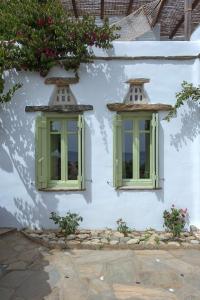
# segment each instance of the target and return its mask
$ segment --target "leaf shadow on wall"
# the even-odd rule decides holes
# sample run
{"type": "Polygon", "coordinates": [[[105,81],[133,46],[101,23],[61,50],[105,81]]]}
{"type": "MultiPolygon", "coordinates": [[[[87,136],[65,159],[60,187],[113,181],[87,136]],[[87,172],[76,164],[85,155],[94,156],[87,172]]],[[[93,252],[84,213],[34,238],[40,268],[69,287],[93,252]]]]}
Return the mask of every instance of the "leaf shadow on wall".
{"type": "Polygon", "coordinates": [[[5,227],[6,225],[4,224],[9,224],[6,226],[18,228],[22,226],[21,225],[19,221],[17,219],[15,215],[14,215],[6,209],[4,207],[0,207],[0,227],[5,227]]]}
{"type": "Polygon", "coordinates": [[[185,144],[186,146],[188,142],[193,142],[196,138],[196,137],[200,135],[200,106],[199,104],[192,101],[188,101],[187,106],[187,110],[183,109],[182,108],[180,113],[179,111],[177,112],[181,114],[181,128],[179,132],[170,135],[171,139],[171,140],[170,144],[175,147],[175,148],[178,152],[185,144]]]}
{"type": "MultiPolygon", "coordinates": [[[[125,95],[128,89],[128,84],[127,89],[123,90],[122,85],[126,78],[124,72],[124,67],[120,64],[116,64],[108,65],[107,62],[100,61],[93,64],[89,64],[81,66],[80,73],[80,77],[86,73],[87,73],[87,80],[84,91],[86,99],[92,99],[93,102],[91,104],[95,103],[94,109],[94,113],[95,117],[99,124],[100,131],[103,141],[106,152],[110,153],[108,137],[108,129],[105,127],[109,126],[112,129],[112,122],[113,114],[108,110],[107,105],[110,102],[122,102],[125,95]],[[95,82],[95,81],[99,83],[91,86],[91,82],[95,82]]],[[[92,135],[96,129],[92,125],[91,121],[90,132],[92,135]]]]}
{"type": "MultiPolygon", "coordinates": [[[[13,171],[13,166],[10,159],[8,152],[6,152],[10,150],[6,150],[3,144],[1,142],[0,144],[0,165],[1,169],[9,173],[12,173],[13,171]]],[[[1,123],[0,124],[0,132],[2,132],[1,123]]]]}
{"type": "MultiPolygon", "coordinates": [[[[95,64],[89,64],[81,66],[80,73],[80,78],[82,78],[81,74],[83,73],[83,76],[87,71],[87,77],[89,85],[85,87],[86,99],[94,99],[95,101],[94,111],[95,117],[99,124],[100,131],[104,144],[105,150],[110,156],[111,165],[113,161],[112,152],[109,145],[112,145],[112,141],[109,141],[108,130],[107,126],[109,126],[109,130],[112,134],[113,131],[112,128],[113,112],[109,111],[107,107],[107,103],[117,102],[122,103],[129,89],[129,84],[126,84],[126,81],[136,75],[130,71],[127,72],[133,65],[138,63],[125,61],[127,62],[123,63],[114,61],[110,61],[108,66],[107,61],[95,61],[95,64]],[[92,85],[91,82],[95,82],[95,80],[98,80],[98,85],[92,85]]],[[[160,183],[161,189],[153,191],[157,198],[159,202],[164,202],[164,163],[162,158],[159,163],[160,165],[160,183]]],[[[159,151],[160,153],[160,157],[164,158],[164,137],[163,128],[160,127],[160,134],[159,139],[160,147],[159,151]]],[[[118,191],[117,194],[118,197],[123,194],[129,192],[125,191],[118,191]]],[[[92,127],[92,121],[90,128],[92,135],[96,129],[92,127]]],[[[105,183],[112,183],[112,173],[110,178],[105,183]]],[[[148,102],[152,102],[149,96],[145,90],[148,102]]],[[[147,76],[142,73],[135,77],[143,77],[147,76]]]]}
{"type": "Polygon", "coordinates": [[[1,161],[0,168],[7,179],[4,182],[7,186],[0,195],[1,203],[4,201],[5,205],[1,205],[1,214],[11,216],[8,218],[4,218],[5,222],[1,226],[13,226],[14,223],[16,227],[42,227],[42,225],[46,227],[55,227],[54,223],[49,218],[51,211],[58,212],[59,197],[71,197],[67,193],[60,192],[58,198],[58,193],[54,193],[38,192],[35,187],[35,135],[34,131],[36,114],[31,112],[28,116],[25,112],[25,106],[33,103],[33,105],[41,105],[41,93],[44,88],[44,79],[38,80],[38,74],[30,73],[25,76],[11,72],[6,81],[6,85],[10,86],[15,82],[21,80],[24,85],[16,94],[10,103],[3,104],[0,108],[1,117],[0,120],[1,127],[0,144],[0,153],[1,161]]]}

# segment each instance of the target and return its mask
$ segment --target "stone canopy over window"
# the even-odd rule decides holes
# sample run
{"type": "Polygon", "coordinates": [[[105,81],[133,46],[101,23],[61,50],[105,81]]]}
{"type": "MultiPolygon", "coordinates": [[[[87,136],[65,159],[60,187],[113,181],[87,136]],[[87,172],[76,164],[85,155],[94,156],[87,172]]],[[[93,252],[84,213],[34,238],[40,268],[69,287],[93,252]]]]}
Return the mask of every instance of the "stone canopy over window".
{"type": "Polygon", "coordinates": [[[71,89],[70,85],[78,82],[78,78],[66,78],[58,77],[54,77],[52,78],[47,78],[45,81],[46,84],[53,84],[55,85],[55,89],[53,94],[51,97],[50,101],[50,105],[77,105],[77,102],[75,97],[71,90],[71,89]]]}
{"type": "Polygon", "coordinates": [[[79,79],[78,77],[64,78],[66,77],[52,77],[50,78],[46,78],[45,80],[45,84],[51,84],[55,85],[55,88],[53,94],[52,94],[48,105],[44,106],[26,106],[25,109],[26,112],[34,112],[39,111],[44,112],[65,113],[81,113],[85,111],[92,110],[93,110],[93,106],[92,105],[78,104],[74,95],[71,90],[70,85],[78,83],[79,79]]]}
{"type": "Polygon", "coordinates": [[[107,106],[110,111],[122,112],[147,111],[155,112],[162,111],[170,111],[172,108],[172,106],[167,104],[159,103],[154,103],[156,104],[149,103],[149,98],[144,88],[144,84],[150,82],[150,80],[149,79],[141,78],[137,78],[133,79],[129,79],[126,83],[130,84],[129,85],[129,89],[123,101],[123,103],[119,102],[112,103],[108,103],[107,106]]]}

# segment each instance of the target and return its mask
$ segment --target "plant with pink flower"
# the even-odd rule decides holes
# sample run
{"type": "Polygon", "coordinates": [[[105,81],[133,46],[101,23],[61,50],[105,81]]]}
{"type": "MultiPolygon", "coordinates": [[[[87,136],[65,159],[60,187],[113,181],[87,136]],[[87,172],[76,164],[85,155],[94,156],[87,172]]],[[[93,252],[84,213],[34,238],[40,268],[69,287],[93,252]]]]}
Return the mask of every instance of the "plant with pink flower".
{"type": "Polygon", "coordinates": [[[174,204],[173,204],[170,211],[165,210],[163,214],[164,221],[164,225],[163,226],[173,234],[173,237],[180,237],[181,231],[183,231],[184,228],[187,222],[187,220],[189,216],[187,208],[185,209],[180,209],[176,208],[174,204]]]}

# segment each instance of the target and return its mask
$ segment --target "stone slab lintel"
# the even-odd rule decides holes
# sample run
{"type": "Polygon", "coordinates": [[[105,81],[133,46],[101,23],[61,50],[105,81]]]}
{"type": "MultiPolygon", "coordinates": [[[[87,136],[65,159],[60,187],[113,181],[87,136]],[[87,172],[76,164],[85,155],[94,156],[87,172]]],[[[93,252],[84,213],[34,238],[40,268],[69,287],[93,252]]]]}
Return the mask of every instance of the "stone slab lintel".
{"type": "Polygon", "coordinates": [[[93,110],[93,106],[91,105],[63,105],[58,106],[57,105],[53,106],[26,106],[25,109],[26,112],[38,112],[38,111],[42,112],[46,112],[63,113],[77,113],[86,111],[93,110]]]}
{"type": "Polygon", "coordinates": [[[144,111],[168,111],[172,110],[173,107],[171,105],[163,104],[157,103],[159,104],[134,104],[116,103],[109,103],[111,104],[107,104],[107,108],[111,111],[124,112],[144,111]]]}

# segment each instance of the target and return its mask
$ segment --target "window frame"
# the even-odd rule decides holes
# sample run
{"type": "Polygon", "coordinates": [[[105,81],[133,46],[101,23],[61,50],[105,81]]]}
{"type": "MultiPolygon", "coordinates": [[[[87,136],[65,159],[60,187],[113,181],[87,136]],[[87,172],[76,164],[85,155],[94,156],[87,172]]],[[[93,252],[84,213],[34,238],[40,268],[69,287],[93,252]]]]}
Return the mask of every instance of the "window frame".
{"type": "MultiPolygon", "coordinates": [[[[43,177],[44,184],[40,185],[38,178],[37,170],[40,168],[39,164],[41,159],[38,160],[38,148],[42,147],[37,141],[36,145],[36,172],[37,176],[36,180],[37,184],[39,190],[73,190],[85,190],[84,179],[84,120],[82,114],[70,114],[48,113],[43,113],[41,117],[45,123],[45,132],[41,137],[46,140],[43,143],[44,151],[43,149],[44,163],[43,168],[46,175],[45,181],[43,177]],[[78,140],[78,175],[77,180],[67,180],[66,174],[67,174],[66,170],[63,172],[62,164],[67,165],[67,160],[66,156],[67,152],[67,135],[71,132],[67,130],[67,120],[77,120],[77,133],[76,133],[78,140]],[[50,140],[52,134],[50,130],[50,122],[56,120],[61,120],[61,129],[60,133],[61,143],[61,180],[51,180],[51,170],[50,147],[50,140]],[[65,125],[65,130],[63,129],[65,125]]],[[[36,141],[38,138],[38,128],[36,134],[36,141]]]]}
{"type": "Polygon", "coordinates": [[[134,189],[152,189],[159,188],[158,179],[158,114],[156,113],[142,111],[144,112],[119,112],[115,115],[114,126],[114,138],[113,149],[114,159],[113,163],[114,169],[113,168],[114,184],[115,188],[134,189]],[[139,120],[150,120],[150,128],[149,132],[150,136],[150,178],[148,179],[139,178],[139,142],[140,132],[146,132],[139,130],[139,120]],[[122,157],[123,153],[123,133],[122,121],[128,119],[132,119],[133,123],[135,127],[132,131],[136,134],[134,138],[133,145],[133,178],[127,179],[123,179],[123,161],[122,157]],[[136,160],[134,156],[134,152],[136,157],[136,160]]]}

